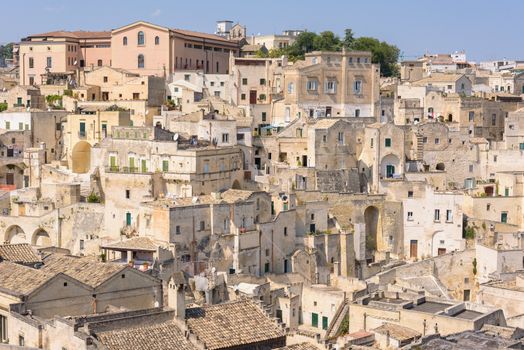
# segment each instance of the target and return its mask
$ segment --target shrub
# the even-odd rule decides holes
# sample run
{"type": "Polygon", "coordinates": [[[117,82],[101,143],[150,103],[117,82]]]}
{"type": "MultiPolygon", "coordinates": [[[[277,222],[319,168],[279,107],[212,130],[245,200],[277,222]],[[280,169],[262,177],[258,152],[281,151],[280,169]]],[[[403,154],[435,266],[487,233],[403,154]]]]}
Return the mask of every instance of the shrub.
{"type": "Polygon", "coordinates": [[[8,104],[6,103],[0,103],[0,112],[2,112],[6,110],[7,110],[8,106],[8,104]]]}
{"type": "Polygon", "coordinates": [[[472,227],[469,226],[465,228],[464,237],[467,239],[474,239],[476,234],[475,229],[472,227]]]}
{"type": "Polygon", "coordinates": [[[100,197],[96,194],[97,193],[92,192],[91,193],[87,198],[87,202],[90,203],[100,203],[101,201],[100,197]]]}

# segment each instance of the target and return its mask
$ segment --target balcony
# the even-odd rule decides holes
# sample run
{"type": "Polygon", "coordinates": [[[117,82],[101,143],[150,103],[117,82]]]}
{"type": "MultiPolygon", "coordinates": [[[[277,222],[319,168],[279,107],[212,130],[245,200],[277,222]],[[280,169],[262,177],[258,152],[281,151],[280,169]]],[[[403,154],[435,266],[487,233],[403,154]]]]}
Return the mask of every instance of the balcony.
{"type": "Polygon", "coordinates": [[[106,173],[113,173],[132,174],[150,174],[151,172],[146,169],[141,169],[138,167],[118,166],[114,165],[116,166],[107,166],[105,169],[106,173]]]}

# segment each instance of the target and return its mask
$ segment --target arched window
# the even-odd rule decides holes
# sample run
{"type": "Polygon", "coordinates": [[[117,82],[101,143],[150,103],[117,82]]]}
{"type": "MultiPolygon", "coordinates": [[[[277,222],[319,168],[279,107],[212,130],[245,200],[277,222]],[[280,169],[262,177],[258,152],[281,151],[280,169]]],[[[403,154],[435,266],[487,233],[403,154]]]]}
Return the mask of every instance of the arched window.
{"type": "Polygon", "coordinates": [[[138,45],[144,45],[145,41],[144,31],[143,33],[143,31],[139,31],[138,33],[137,42],[138,45]]]}
{"type": "Polygon", "coordinates": [[[123,45],[126,46],[127,46],[128,42],[127,36],[126,36],[124,37],[123,38],[123,45]]]}
{"type": "Polygon", "coordinates": [[[144,68],[144,64],[145,60],[144,59],[144,55],[140,54],[138,56],[138,68],[144,68]]]}
{"type": "Polygon", "coordinates": [[[155,45],[159,45],[160,40],[159,36],[156,36],[155,39],[155,45]]]}
{"type": "Polygon", "coordinates": [[[97,65],[100,67],[103,65],[103,61],[100,59],[97,61],[97,65]]]}

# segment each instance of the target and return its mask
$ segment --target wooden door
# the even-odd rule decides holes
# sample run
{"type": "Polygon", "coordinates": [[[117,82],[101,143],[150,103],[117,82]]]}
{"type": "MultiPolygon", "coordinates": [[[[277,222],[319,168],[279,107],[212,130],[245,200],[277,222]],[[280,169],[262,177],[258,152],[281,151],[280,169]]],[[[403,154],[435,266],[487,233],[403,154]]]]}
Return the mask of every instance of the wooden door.
{"type": "Polygon", "coordinates": [[[256,104],[257,98],[257,91],[255,90],[251,90],[250,93],[250,104],[256,104]]]}
{"type": "Polygon", "coordinates": [[[416,258],[418,255],[418,241],[416,240],[411,240],[410,243],[410,257],[412,258],[416,258]]]}

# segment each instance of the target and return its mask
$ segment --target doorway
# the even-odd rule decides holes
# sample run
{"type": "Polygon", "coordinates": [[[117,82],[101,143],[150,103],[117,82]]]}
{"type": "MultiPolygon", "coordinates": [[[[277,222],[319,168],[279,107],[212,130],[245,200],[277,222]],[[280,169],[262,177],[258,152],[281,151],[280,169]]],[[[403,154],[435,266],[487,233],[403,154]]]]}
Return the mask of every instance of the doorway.
{"type": "Polygon", "coordinates": [[[250,104],[256,104],[257,98],[257,91],[255,90],[250,90],[250,104]]]}
{"type": "Polygon", "coordinates": [[[412,258],[416,258],[418,255],[418,241],[416,240],[411,240],[410,243],[410,257],[412,258]]]}

